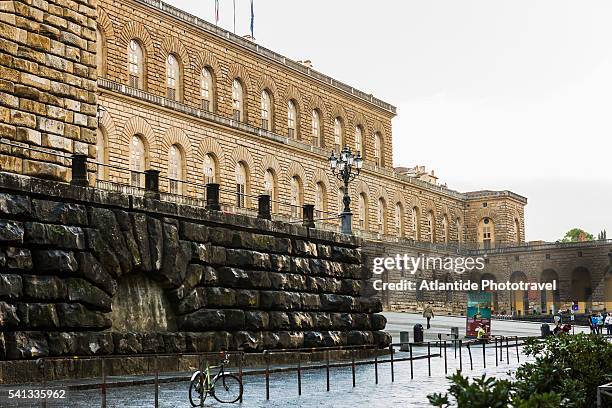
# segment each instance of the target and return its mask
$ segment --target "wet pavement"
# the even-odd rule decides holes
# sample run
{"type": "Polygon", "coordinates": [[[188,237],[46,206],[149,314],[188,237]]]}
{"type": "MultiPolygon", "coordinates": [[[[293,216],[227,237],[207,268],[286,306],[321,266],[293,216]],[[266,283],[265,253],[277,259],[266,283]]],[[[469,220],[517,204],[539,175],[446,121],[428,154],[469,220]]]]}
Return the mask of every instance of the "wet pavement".
{"type": "MultiPolygon", "coordinates": [[[[244,376],[244,399],[242,404],[234,404],[238,407],[268,407],[273,408],[284,407],[353,407],[357,406],[376,407],[387,407],[395,405],[406,407],[428,407],[427,394],[435,392],[445,392],[449,384],[445,376],[444,358],[439,357],[431,357],[431,377],[428,376],[428,360],[422,359],[413,361],[413,371],[414,379],[410,380],[411,370],[409,361],[394,362],[395,381],[391,383],[391,371],[389,362],[378,365],[379,384],[375,384],[375,369],[373,365],[356,366],[356,388],[352,387],[352,367],[332,368],[330,372],[330,392],[326,391],[326,369],[303,370],[302,375],[302,395],[298,396],[297,372],[270,374],[270,401],[265,400],[265,377],[261,375],[244,376]]],[[[482,348],[472,348],[474,370],[470,370],[468,350],[464,347],[462,353],[463,373],[472,376],[479,376],[483,374],[506,378],[509,371],[517,369],[516,347],[509,348],[510,364],[506,362],[507,356],[504,349],[503,362],[498,362],[499,366],[495,368],[495,350],[491,348],[486,349],[487,361],[487,368],[483,370],[482,348]]],[[[107,392],[107,407],[154,407],[154,384],[149,385],[109,388],[107,392]]],[[[185,381],[160,384],[159,399],[159,406],[168,408],[189,407],[188,394],[189,383],[185,381]]],[[[64,401],[49,401],[47,407],[101,407],[102,397],[99,389],[78,391],[69,390],[64,401]]],[[[459,358],[455,359],[453,349],[449,347],[447,351],[447,369],[449,375],[459,368],[459,358]]],[[[21,401],[12,405],[0,405],[8,407],[18,407],[41,406],[40,402],[29,404],[21,401]]],[[[220,407],[229,405],[207,400],[205,406],[220,407]]],[[[526,356],[520,355],[521,363],[526,361],[526,356]]],[[[405,356],[405,353],[397,353],[396,358],[405,356]]],[[[432,353],[439,352],[437,348],[432,347],[432,353]]]]}
{"type": "MultiPolygon", "coordinates": [[[[266,401],[265,378],[262,374],[244,376],[244,401],[238,407],[339,407],[387,407],[396,405],[406,407],[429,407],[427,395],[436,392],[445,392],[450,384],[446,378],[444,357],[431,357],[431,378],[428,374],[428,358],[413,361],[413,379],[411,379],[411,361],[396,361],[394,365],[395,381],[391,382],[390,359],[386,356],[379,359],[386,362],[378,365],[379,383],[375,384],[375,365],[357,365],[355,378],[356,388],[352,386],[352,367],[334,367],[330,369],[330,391],[326,392],[326,370],[318,368],[302,371],[302,396],[298,395],[297,372],[279,372],[270,374],[270,400],[266,401]]],[[[509,351],[503,350],[503,361],[496,367],[495,349],[491,346],[486,349],[487,369],[483,368],[482,346],[472,346],[473,371],[470,367],[468,350],[464,347],[461,354],[463,373],[476,378],[484,373],[506,379],[518,367],[516,346],[511,341],[509,351]],[[506,362],[509,354],[510,363],[506,362]]],[[[154,384],[107,388],[107,407],[154,407],[154,384]]],[[[159,384],[159,407],[189,407],[188,392],[189,382],[180,379],[187,377],[189,373],[165,373],[161,376],[174,377],[173,381],[159,384]]],[[[68,389],[65,400],[48,400],[47,407],[99,407],[102,403],[101,389],[76,390],[68,389]]],[[[539,334],[540,324],[502,320],[493,322],[493,333],[498,335],[531,336],[539,334]]],[[[412,335],[412,326],[425,320],[419,315],[404,313],[385,313],[389,321],[387,328],[395,341],[399,341],[399,331],[406,330],[412,335]]],[[[450,333],[450,327],[459,327],[462,333],[465,317],[437,316],[432,322],[432,329],[426,331],[426,341],[437,339],[437,333],[450,333]]],[[[27,400],[9,400],[0,396],[0,407],[42,407],[41,401],[27,400]]],[[[459,368],[460,362],[449,342],[447,350],[447,371],[449,375],[459,368]]],[[[414,347],[414,357],[427,355],[427,347],[414,347]]],[[[208,399],[204,406],[229,406],[208,399]]],[[[408,353],[397,352],[394,359],[408,358],[408,353]]],[[[439,353],[439,349],[432,344],[431,353],[439,353]]],[[[527,361],[526,356],[520,353],[520,363],[527,361]]],[[[56,389],[61,389],[61,384],[54,384],[56,389]]],[[[144,375],[139,380],[146,379],[144,375]]]]}

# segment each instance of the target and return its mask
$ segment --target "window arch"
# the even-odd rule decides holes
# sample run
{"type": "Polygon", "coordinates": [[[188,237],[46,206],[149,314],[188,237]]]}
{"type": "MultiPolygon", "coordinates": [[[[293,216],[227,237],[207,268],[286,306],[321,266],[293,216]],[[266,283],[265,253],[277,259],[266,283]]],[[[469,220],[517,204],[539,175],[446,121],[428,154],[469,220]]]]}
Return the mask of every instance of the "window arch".
{"type": "Polygon", "coordinates": [[[435,241],[435,218],[432,210],[427,213],[426,221],[427,231],[429,238],[430,242],[434,243],[435,241]]]}
{"type": "Polygon", "coordinates": [[[405,234],[404,225],[404,210],[403,206],[401,202],[397,202],[395,206],[395,223],[397,235],[402,238],[405,234]]]}
{"type": "Polygon", "coordinates": [[[271,211],[276,213],[277,209],[277,202],[278,197],[276,175],[273,169],[270,168],[265,171],[264,177],[264,194],[269,195],[272,201],[271,206],[271,211]]]}
{"type": "Polygon", "coordinates": [[[204,67],[201,73],[200,84],[201,104],[202,110],[209,112],[213,112],[215,109],[214,102],[215,98],[214,79],[212,71],[209,67],[204,67]]]}
{"type": "Polygon", "coordinates": [[[104,166],[108,164],[108,142],[107,135],[104,129],[99,126],[96,131],[97,135],[96,152],[96,160],[98,164],[97,171],[97,176],[98,180],[106,180],[108,176],[108,167],[104,166]]]}
{"type": "Polygon", "coordinates": [[[384,166],[383,165],[383,143],[381,134],[377,131],[374,135],[374,154],[375,164],[380,167],[384,166]]]}
{"type": "Polygon", "coordinates": [[[241,161],[236,164],[235,171],[236,195],[236,208],[245,208],[247,203],[246,196],[248,194],[248,190],[249,176],[246,164],[241,161]]]}
{"type": "Polygon", "coordinates": [[[361,153],[362,158],[364,157],[364,153],[365,151],[363,143],[363,133],[364,135],[363,129],[359,124],[355,129],[355,153],[356,155],[358,151],[359,152],[361,153]]]}
{"type": "Polygon", "coordinates": [[[367,196],[363,192],[359,194],[358,201],[358,217],[359,227],[364,230],[368,228],[368,219],[367,196]]]}
{"type": "Polygon", "coordinates": [[[173,54],[168,54],[166,61],[166,76],[167,98],[171,100],[178,101],[181,99],[181,83],[182,77],[181,66],[179,61],[177,57],[173,54]]]}
{"type": "Polygon", "coordinates": [[[287,104],[288,108],[287,113],[288,137],[293,139],[297,139],[298,135],[298,113],[297,106],[294,100],[289,100],[287,104]]]}
{"type": "Polygon", "coordinates": [[[515,218],[514,221],[514,227],[515,237],[516,243],[521,243],[521,227],[520,222],[518,218],[515,218]]]}
{"type": "Polygon", "coordinates": [[[449,230],[448,219],[446,215],[445,214],[442,220],[442,242],[444,243],[448,243],[449,237],[449,230]]]}
{"type": "Polygon", "coordinates": [[[232,87],[232,97],[233,119],[237,121],[244,121],[245,114],[244,109],[244,87],[240,79],[237,78],[233,80],[232,87]]]}
{"type": "Polygon", "coordinates": [[[382,197],[378,199],[377,212],[378,231],[381,235],[386,233],[386,205],[385,201],[382,197]]]}
{"type": "Polygon", "coordinates": [[[183,171],[184,161],[182,149],[178,145],[174,144],[168,148],[168,168],[169,190],[170,194],[182,194],[183,190],[183,171]]]}
{"type": "Polygon", "coordinates": [[[315,218],[323,218],[323,212],[328,210],[326,205],[327,199],[327,194],[325,186],[322,182],[318,181],[315,186],[315,218]]]}
{"type": "Polygon", "coordinates": [[[129,40],[128,49],[128,86],[139,89],[145,89],[144,85],[145,71],[145,55],[141,43],[135,39],[129,40]]]}
{"type": "Polygon", "coordinates": [[[312,129],[312,142],[315,147],[323,147],[322,138],[321,119],[321,115],[319,110],[315,109],[312,112],[312,123],[311,121],[312,129]]]}
{"type": "Polygon", "coordinates": [[[217,183],[218,177],[218,164],[217,159],[213,153],[207,153],[204,158],[203,170],[204,176],[204,180],[205,184],[213,183],[217,183]]]}
{"type": "Polygon", "coordinates": [[[270,92],[266,89],[264,89],[261,94],[261,128],[268,131],[272,131],[273,115],[273,103],[272,98],[270,92]]]}
{"type": "Polygon", "coordinates": [[[411,221],[413,233],[413,237],[415,241],[420,241],[421,237],[420,218],[420,213],[419,209],[416,206],[412,208],[411,215],[411,221]]]}
{"type": "Polygon", "coordinates": [[[101,78],[106,76],[106,62],[107,58],[106,47],[106,39],[104,34],[100,27],[96,26],[96,53],[97,73],[97,77],[101,78]]]}
{"type": "Polygon", "coordinates": [[[139,135],[133,135],[130,145],[130,160],[131,182],[131,186],[144,188],[144,175],[143,173],[146,169],[147,152],[143,138],[139,135]]]}
{"type": "Polygon", "coordinates": [[[300,217],[303,204],[303,187],[302,182],[299,176],[295,175],[291,178],[290,184],[291,212],[292,217],[296,218],[300,217]]]}
{"type": "Polygon", "coordinates": [[[495,242],[495,230],[494,223],[492,219],[488,217],[484,217],[479,223],[478,230],[478,241],[482,246],[483,248],[488,249],[493,247],[495,242]]]}
{"type": "Polygon", "coordinates": [[[342,120],[339,116],[334,119],[334,142],[335,148],[337,151],[341,151],[344,146],[344,125],[342,120]]]}

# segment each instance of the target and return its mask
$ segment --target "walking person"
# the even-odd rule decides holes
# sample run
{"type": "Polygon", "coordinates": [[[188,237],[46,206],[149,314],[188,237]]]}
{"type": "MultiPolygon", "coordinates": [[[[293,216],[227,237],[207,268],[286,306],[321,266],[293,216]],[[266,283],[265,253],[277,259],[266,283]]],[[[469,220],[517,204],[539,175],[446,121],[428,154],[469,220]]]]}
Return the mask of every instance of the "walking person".
{"type": "Polygon", "coordinates": [[[612,335],[612,312],[609,312],[606,317],[604,322],[607,330],[607,333],[608,335],[612,335]]]}
{"type": "Polygon", "coordinates": [[[597,333],[599,334],[603,334],[604,318],[602,315],[601,311],[597,316],[597,333]]]}
{"type": "Polygon", "coordinates": [[[426,318],[427,322],[427,329],[430,329],[430,321],[434,316],[433,307],[432,309],[431,302],[425,306],[423,313],[423,317],[426,318]]]}

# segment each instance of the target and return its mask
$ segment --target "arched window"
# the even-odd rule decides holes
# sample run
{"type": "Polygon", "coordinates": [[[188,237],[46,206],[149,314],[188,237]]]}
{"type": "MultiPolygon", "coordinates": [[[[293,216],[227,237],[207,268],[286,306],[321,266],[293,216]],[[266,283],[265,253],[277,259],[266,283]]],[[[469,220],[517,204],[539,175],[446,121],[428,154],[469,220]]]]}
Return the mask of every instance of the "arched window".
{"type": "Polygon", "coordinates": [[[244,93],[243,86],[239,79],[234,79],[232,87],[232,99],[233,115],[233,119],[239,121],[243,121],[244,115],[243,108],[244,110],[244,93]]]}
{"type": "Polygon", "coordinates": [[[300,217],[303,203],[303,196],[302,183],[299,177],[296,175],[291,178],[290,189],[291,187],[291,201],[292,217],[296,218],[300,217]]]}
{"type": "Polygon", "coordinates": [[[416,207],[416,206],[412,208],[411,215],[411,221],[413,233],[414,240],[419,241],[420,241],[421,237],[420,224],[420,215],[418,207],[416,207]]]}
{"type": "Polygon", "coordinates": [[[516,243],[521,243],[521,228],[520,221],[516,218],[515,217],[514,223],[514,227],[515,237],[516,243]]]}
{"type": "Polygon", "coordinates": [[[386,232],[386,204],[383,198],[379,198],[378,202],[377,211],[378,232],[381,234],[385,234],[386,232]]]}
{"type": "Polygon", "coordinates": [[[297,138],[297,110],[295,102],[292,100],[288,100],[288,114],[287,118],[288,124],[288,137],[293,139],[297,138]]]}
{"type": "Polygon", "coordinates": [[[395,224],[398,237],[402,237],[405,235],[404,226],[404,209],[401,203],[402,202],[397,202],[395,206],[395,224]]]}
{"type": "Polygon", "coordinates": [[[217,168],[218,168],[216,159],[214,155],[209,153],[204,156],[204,180],[206,184],[212,183],[216,183],[217,177],[217,168]]]}
{"type": "Polygon", "coordinates": [[[364,192],[359,195],[358,202],[359,227],[362,229],[367,229],[368,227],[368,223],[367,216],[368,218],[367,202],[367,198],[364,192]]]}
{"type": "Polygon", "coordinates": [[[201,102],[202,110],[209,112],[213,112],[214,108],[213,104],[214,96],[213,78],[212,73],[209,68],[203,68],[201,75],[201,102]]]}
{"type": "Polygon", "coordinates": [[[182,194],[182,185],[183,161],[182,152],[180,148],[176,145],[171,145],[168,151],[168,167],[169,189],[170,194],[182,194]]]}
{"type": "Polygon", "coordinates": [[[478,239],[479,243],[481,243],[483,248],[488,249],[494,247],[495,237],[495,232],[493,220],[491,218],[485,217],[480,221],[478,231],[478,239]]]}
{"type": "Polygon", "coordinates": [[[245,164],[242,162],[237,162],[235,170],[236,192],[236,207],[240,208],[244,208],[246,204],[246,198],[248,178],[247,170],[245,164]]]}
{"type": "Polygon", "coordinates": [[[426,221],[427,231],[429,238],[430,242],[435,242],[435,220],[434,215],[432,211],[429,211],[427,214],[426,221]]]}
{"type": "Polygon", "coordinates": [[[277,208],[277,202],[276,204],[277,196],[276,177],[274,171],[271,169],[267,169],[264,175],[264,194],[269,195],[272,201],[271,206],[271,212],[275,212],[277,208]]]}
{"type": "Polygon", "coordinates": [[[449,230],[448,219],[446,215],[445,215],[442,220],[442,242],[444,243],[448,243],[449,234],[449,230]]]}
{"type": "Polygon", "coordinates": [[[336,117],[334,121],[334,140],[335,148],[337,151],[341,151],[344,145],[344,132],[342,120],[340,117],[336,117]]]}
{"type": "Polygon", "coordinates": [[[312,140],[313,146],[318,147],[323,147],[321,141],[321,116],[318,110],[312,110],[312,140]]]}
{"type": "Polygon", "coordinates": [[[270,93],[266,90],[263,90],[261,96],[261,126],[264,130],[271,131],[272,129],[272,105],[270,93]]]}
{"type": "Polygon", "coordinates": [[[140,44],[137,40],[133,39],[129,41],[128,50],[128,86],[139,89],[144,89],[144,54],[140,44]]]}
{"type": "Polygon", "coordinates": [[[460,218],[457,218],[455,224],[456,224],[457,242],[459,243],[463,242],[463,228],[462,223],[460,218]]]}
{"type": "Polygon", "coordinates": [[[323,218],[323,211],[326,211],[326,190],[324,184],[321,182],[317,182],[315,188],[315,218],[323,218]]]}
{"type": "Polygon", "coordinates": [[[97,73],[98,77],[102,78],[106,76],[106,40],[104,35],[97,25],[96,30],[96,51],[97,73]]]}
{"type": "Polygon", "coordinates": [[[97,130],[96,156],[96,160],[98,164],[97,171],[97,178],[100,180],[106,180],[108,173],[108,168],[104,165],[108,165],[108,149],[107,138],[105,133],[101,127],[98,127],[97,130]]]}
{"type": "Polygon", "coordinates": [[[131,186],[144,188],[144,172],[146,168],[146,153],[145,146],[141,137],[135,134],[132,138],[130,146],[130,159],[131,181],[131,186]]]}
{"type": "Polygon", "coordinates": [[[376,132],[374,136],[374,155],[375,163],[377,166],[382,167],[383,165],[383,156],[382,152],[383,148],[382,143],[382,138],[380,133],[376,132]]]}
{"type": "Polygon", "coordinates": [[[362,157],[364,156],[364,149],[365,151],[363,144],[363,130],[361,126],[357,126],[355,129],[355,154],[357,154],[357,152],[360,152],[362,157]]]}
{"type": "Polygon", "coordinates": [[[177,101],[180,100],[180,91],[181,93],[180,85],[181,81],[180,74],[181,76],[179,63],[177,59],[173,54],[169,54],[167,58],[166,65],[166,74],[167,97],[168,99],[177,101]]]}

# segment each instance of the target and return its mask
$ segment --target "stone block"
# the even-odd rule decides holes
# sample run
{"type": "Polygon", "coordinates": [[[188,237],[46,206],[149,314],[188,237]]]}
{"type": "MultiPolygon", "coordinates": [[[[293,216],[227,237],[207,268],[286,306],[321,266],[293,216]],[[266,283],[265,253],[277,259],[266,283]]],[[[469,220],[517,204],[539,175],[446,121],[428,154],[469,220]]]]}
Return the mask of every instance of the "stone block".
{"type": "Polygon", "coordinates": [[[24,239],[24,227],[22,223],[17,221],[0,219],[0,243],[7,244],[19,244],[23,243],[24,239]]]}
{"type": "Polygon", "coordinates": [[[282,331],[277,333],[279,339],[278,344],[278,348],[288,348],[292,349],[304,347],[305,343],[305,333],[301,332],[296,332],[282,331]]]}
{"type": "Polygon", "coordinates": [[[251,287],[251,282],[248,275],[244,270],[236,268],[228,267],[217,268],[217,274],[219,283],[223,286],[239,288],[247,288],[251,287]]]}
{"type": "Polygon", "coordinates": [[[23,284],[21,275],[11,274],[0,274],[0,298],[9,299],[15,299],[21,297],[23,292],[23,284]]]}
{"type": "Polygon", "coordinates": [[[185,314],[193,312],[202,308],[207,305],[207,297],[206,292],[208,288],[198,287],[189,292],[182,300],[178,303],[177,310],[179,314],[185,314]]]}
{"type": "Polygon", "coordinates": [[[32,256],[30,250],[26,248],[8,247],[5,251],[4,255],[5,259],[5,264],[6,268],[10,270],[22,271],[30,271],[33,267],[33,263],[32,256]]]}
{"type": "Polygon", "coordinates": [[[72,329],[92,329],[103,330],[111,327],[111,322],[109,318],[102,313],[97,311],[91,311],[81,304],[75,304],[61,303],[56,305],[56,307],[61,327],[72,329]]]}
{"type": "Polygon", "coordinates": [[[245,328],[248,330],[267,330],[269,327],[269,316],[267,312],[257,311],[244,311],[245,321],[245,328]]]}
{"type": "Polygon", "coordinates": [[[228,288],[218,287],[208,287],[204,289],[206,294],[207,303],[210,307],[214,307],[221,308],[232,307],[236,305],[236,290],[228,288]]]}
{"type": "Polygon", "coordinates": [[[383,330],[386,326],[387,320],[385,316],[381,314],[372,314],[371,316],[370,314],[371,324],[371,329],[374,330],[383,330]]]}
{"type": "Polygon", "coordinates": [[[259,292],[254,290],[238,289],[236,292],[236,306],[242,309],[257,309],[259,306],[259,292]]]}
{"type": "Polygon", "coordinates": [[[22,332],[11,332],[5,333],[5,340],[6,356],[10,359],[20,360],[48,356],[49,352],[48,343],[45,334],[42,332],[22,332]]]}
{"type": "Polygon", "coordinates": [[[25,242],[30,244],[43,245],[52,245],[55,247],[66,249],[75,249],[82,250],[86,248],[86,242],[84,233],[80,227],[51,224],[44,224],[36,222],[25,222],[25,242]]]}
{"type": "Polygon", "coordinates": [[[35,268],[39,272],[60,272],[73,273],[78,270],[78,265],[73,253],[60,250],[35,250],[33,256],[35,268]]]}
{"type": "Polygon", "coordinates": [[[78,262],[78,268],[77,275],[84,277],[102,289],[111,296],[115,295],[117,288],[117,283],[108,272],[106,272],[98,260],[89,252],[80,252],[75,255],[78,262]]]}
{"type": "Polygon", "coordinates": [[[247,352],[255,352],[263,350],[263,346],[262,335],[260,332],[256,332],[238,331],[233,334],[233,350],[241,350],[247,352]]]}
{"type": "Polygon", "coordinates": [[[289,321],[289,315],[285,312],[275,311],[268,312],[269,318],[269,330],[292,330],[290,319],[289,321]]]}
{"type": "Polygon", "coordinates": [[[17,306],[17,314],[19,318],[20,324],[22,327],[30,329],[55,329],[61,326],[60,324],[55,304],[51,303],[19,303],[17,306]]]}
{"type": "Polygon", "coordinates": [[[30,200],[28,197],[21,195],[17,195],[6,193],[0,193],[0,215],[7,215],[15,217],[26,217],[30,216],[32,208],[30,200]]]}
{"type": "Polygon", "coordinates": [[[98,310],[104,312],[111,312],[111,297],[102,290],[83,279],[77,278],[69,278],[66,283],[68,294],[68,299],[72,302],[77,302],[82,304],[93,310],[98,310]]]}
{"type": "Polygon", "coordinates": [[[63,280],[56,276],[34,275],[22,275],[24,294],[28,297],[37,300],[49,301],[50,300],[63,300],[67,298],[68,293],[67,288],[63,280]]]}
{"type": "Polygon", "coordinates": [[[4,329],[13,329],[19,326],[20,322],[24,324],[30,320],[22,321],[22,318],[28,319],[29,315],[22,315],[18,310],[16,306],[2,301],[0,301],[0,326],[4,329]]]}

